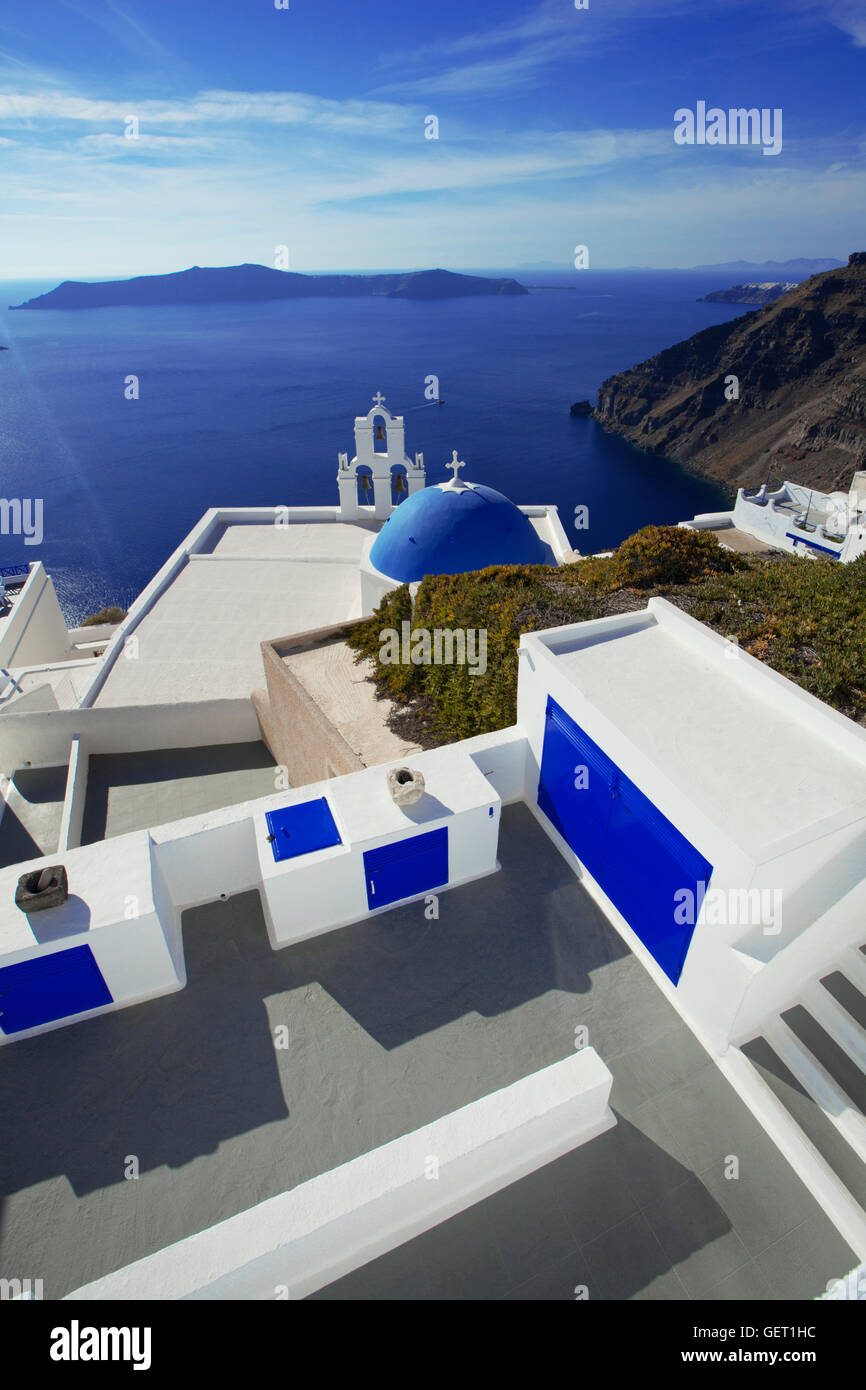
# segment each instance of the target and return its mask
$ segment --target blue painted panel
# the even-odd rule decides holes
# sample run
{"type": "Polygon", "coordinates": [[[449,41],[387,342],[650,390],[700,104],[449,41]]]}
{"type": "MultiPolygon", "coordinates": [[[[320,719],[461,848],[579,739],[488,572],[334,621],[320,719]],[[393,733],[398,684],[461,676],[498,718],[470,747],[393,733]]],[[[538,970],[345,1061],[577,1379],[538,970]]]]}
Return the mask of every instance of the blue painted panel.
{"type": "Polygon", "coordinates": [[[798,544],[804,545],[813,549],[832,556],[838,560],[841,552],[841,546],[838,551],[810,540],[801,535],[797,535],[790,533],[785,533],[787,538],[792,540],[796,546],[798,544]]]}
{"type": "Polygon", "coordinates": [[[676,894],[691,892],[696,911],[712,875],[712,866],[648,798],[553,700],[549,697],[537,803],[673,982],[679,979],[694,928],[694,916],[683,909],[689,900],[676,894]]]}
{"type": "Polygon", "coordinates": [[[447,826],[363,853],[368,906],[371,910],[448,884],[448,847],[447,826]]]}
{"type": "Polygon", "coordinates": [[[266,813],[266,821],[269,833],[273,836],[271,847],[275,861],[284,860],[343,843],[326,798],[317,799],[266,813]]]}
{"type": "Polygon", "coordinates": [[[694,914],[683,912],[683,891],[691,893],[691,903],[698,907],[712,873],[712,866],[629,780],[621,775],[616,786],[600,885],[674,984],[678,983],[694,929],[694,914]]]}
{"type": "Polygon", "coordinates": [[[89,946],[81,946],[0,968],[0,1027],[5,1034],[11,1034],[113,1002],[112,997],[98,967],[89,946]]]}
{"type": "Polygon", "coordinates": [[[538,796],[539,805],[594,878],[598,879],[604,850],[617,771],[610,759],[579,728],[552,699],[548,698],[545,733],[538,796]]]}

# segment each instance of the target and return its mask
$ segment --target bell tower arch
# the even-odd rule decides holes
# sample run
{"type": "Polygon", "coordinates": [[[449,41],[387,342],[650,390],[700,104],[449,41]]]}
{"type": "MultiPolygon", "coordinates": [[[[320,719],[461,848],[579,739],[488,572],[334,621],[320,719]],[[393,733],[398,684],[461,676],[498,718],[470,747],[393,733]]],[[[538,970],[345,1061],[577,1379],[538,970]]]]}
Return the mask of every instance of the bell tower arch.
{"type": "Polygon", "coordinates": [[[414,462],[405,454],[405,432],[403,416],[393,416],[384,404],[385,396],[377,390],[371,409],[366,416],[356,417],[354,425],[355,454],[350,462],[346,453],[339,454],[338,484],[340,501],[339,514],[341,520],[351,520],[370,511],[358,504],[357,477],[359,468],[370,471],[373,482],[372,512],[376,519],[385,520],[393,510],[392,485],[395,468],[405,475],[407,494],[411,495],[425,486],[425,474],[422,454],[416,454],[414,462]]]}

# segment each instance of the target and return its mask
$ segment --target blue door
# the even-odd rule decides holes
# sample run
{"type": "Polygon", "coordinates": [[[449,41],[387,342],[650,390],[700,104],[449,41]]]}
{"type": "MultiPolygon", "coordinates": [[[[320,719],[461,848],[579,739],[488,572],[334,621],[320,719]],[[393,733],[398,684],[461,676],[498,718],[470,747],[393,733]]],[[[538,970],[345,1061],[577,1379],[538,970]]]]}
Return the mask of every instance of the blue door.
{"type": "Polygon", "coordinates": [[[539,805],[571,848],[581,845],[579,857],[591,875],[598,881],[607,835],[617,768],[595,743],[589,739],[553,700],[549,698],[538,799],[539,805]]]}
{"type": "Polygon", "coordinates": [[[364,853],[364,861],[368,906],[371,910],[448,884],[448,849],[447,826],[437,830],[379,847],[364,853]]]}
{"type": "Polygon", "coordinates": [[[0,1027],[5,1034],[10,1034],[114,1002],[89,947],[85,945],[24,961],[0,969],[0,1027]]]}
{"type": "Polygon", "coordinates": [[[694,915],[683,911],[683,890],[688,890],[697,906],[712,874],[712,866],[645,795],[553,700],[549,697],[537,803],[675,985],[679,979],[694,928],[694,915]]]}
{"type": "Polygon", "coordinates": [[[326,798],[322,797],[266,813],[266,822],[274,860],[278,862],[343,843],[326,798]]]}

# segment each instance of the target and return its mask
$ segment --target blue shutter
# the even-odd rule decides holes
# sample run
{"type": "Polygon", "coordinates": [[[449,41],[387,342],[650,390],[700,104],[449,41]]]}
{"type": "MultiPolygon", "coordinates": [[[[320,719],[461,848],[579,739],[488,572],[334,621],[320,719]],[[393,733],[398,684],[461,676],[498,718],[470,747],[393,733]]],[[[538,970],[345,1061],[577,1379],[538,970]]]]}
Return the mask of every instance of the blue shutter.
{"type": "Polygon", "coordinates": [[[271,847],[275,861],[285,860],[342,843],[341,838],[326,798],[320,798],[266,813],[267,828],[271,836],[271,847]]]}
{"type": "Polygon", "coordinates": [[[683,890],[690,894],[696,910],[713,872],[712,865],[560,707],[549,696],[537,803],[672,981],[678,982],[694,928],[694,921],[676,922],[675,914],[685,917],[683,890]],[[587,787],[575,787],[576,768],[587,768],[587,787]]]}
{"type": "Polygon", "coordinates": [[[448,881],[448,849],[447,827],[382,846],[363,853],[368,906],[371,910],[446,885],[448,881]]]}
{"type": "Polygon", "coordinates": [[[89,946],[84,945],[0,968],[0,1027],[5,1034],[11,1034],[114,1002],[89,946]]]}

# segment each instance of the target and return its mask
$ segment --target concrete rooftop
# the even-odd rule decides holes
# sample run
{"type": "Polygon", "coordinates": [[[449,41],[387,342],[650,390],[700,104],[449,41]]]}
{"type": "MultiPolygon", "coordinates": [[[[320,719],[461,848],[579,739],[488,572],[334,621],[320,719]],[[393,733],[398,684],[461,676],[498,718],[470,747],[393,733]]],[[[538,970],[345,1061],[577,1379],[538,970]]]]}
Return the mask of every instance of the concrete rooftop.
{"type": "Polygon", "coordinates": [[[570,1054],[578,1025],[613,1072],[614,1130],[318,1295],[372,1298],[574,1298],[574,1285],[587,1283],[591,1298],[810,1298],[857,1263],[820,1209],[526,810],[518,805],[503,811],[499,874],[440,895],[440,920],[426,921],[422,904],[412,904],[276,953],[268,943],[257,895],[247,894],[185,913],[183,927],[189,982],[184,991],[0,1049],[5,1132],[0,1161],[0,1276],[41,1277],[49,1299],[219,1221],[570,1054]],[[724,1178],[725,1157],[740,1156],[740,1179],[724,1178]],[[287,1029],[288,1048],[274,1048],[274,1029],[287,1029]],[[131,1154],[139,1161],[138,1179],[123,1177],[131,1154]]]}
{"type": "Polygon", "coordinates": [[[136,660],[118,656],[95,702],[99,707],[248,697],[262,682],[260,643],[278,633],[303,632],[361,616],[359,558],[371,532],[369,523],[294,523],[284,527],[259,522],[223,526],[203,553],[193,555],[134,630],[139,643],[136,660]]]}
{"type": "Polygon", "coordinates": [[[572,643],[556,643],[557,663],[590,702],[600,710],[715,823],[736,805],[736,823],[729,827],[731,835],[746,850],[755,850],[865,802],[864,768],[841,748],[829,723],[798,717],[774,698],[774,686],[742,681],[735,647],[729,659],[712,660],[662,623],[645,623],[638,614],[633,629],[617,636],[583,634],[572,643]]]}
{"type": "Polygon", "coordinates": [[[0,804],[0,867],[5,867],[55,853],[58,847],[68,770],[64,765],[51,768],[20,768],[13,775],[10,786],[6,788],[6,801],[0,804]]]}
{"type": "Polygon", "coordinates": [[[274,793],[275,775],[274,761],[262,741],[245,743],[107,755],[90,755],[81,841],[82,845],[212,811],[274,793]]]}

